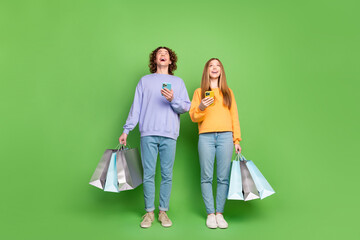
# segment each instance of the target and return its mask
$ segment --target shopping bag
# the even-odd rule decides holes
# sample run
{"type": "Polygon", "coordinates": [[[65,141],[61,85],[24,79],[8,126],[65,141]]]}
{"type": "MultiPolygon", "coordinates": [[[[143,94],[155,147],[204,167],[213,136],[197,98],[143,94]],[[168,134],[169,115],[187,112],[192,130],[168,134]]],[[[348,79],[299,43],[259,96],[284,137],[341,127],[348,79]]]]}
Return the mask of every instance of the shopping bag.
{"type": "Polygon", "coordinates": [[[260,197],[254,182],[246,165],[246,160],[241,160],[240,162],[240,166],[242,181],[243,190],[244,196],[244,200],[247,201],[260,198],[260,197]]]}
{"type": "Polygon", "coordinates": [[[111,156],[110,162],[107,173],[106,180],[105,184],[104,191],[111,192],[119,192],[118,185],[117,167],[116,164],[116,157],[119,151],[115,152],[113,152],[111,156]]]}
{"type": "Polygon", "coordinates": [[[244,197],[242,191],[242,179],[241,175],[240,166],[239,156],[238,155],[234,161],[232,161],[232,162],[229,185],[228,197],[227,198],[231,200],[244,200],[244,197]]]}
{"type": "Polygon", "coordinates": [[[119,191],[130,190],[135,188],[140,185],[143,181],[143,171],[139,151],[135,148],[121,148],[117,153],[117,160],[116,158],[118,189],[119,191]]]}
{"type": "Polygon", "coordinates": [[[110,161],[113,150],[109,149],[107,149],[104,153],[100,161],[97,166],[95,171],[92,176],[89,183],[90,184],[98,188],[103,189],[105,185],[106,177],[110,161]]]}
{"type": "Polygon", "coordinates": [[[251,160],[247,160],[242,155],[242,159],[246,160],[246,164],[247,167],[253,180],[258,191],[260,195],[260,198],[263,199],[275,193],[275,192],[268,182],[259,170],[251,160]]]}

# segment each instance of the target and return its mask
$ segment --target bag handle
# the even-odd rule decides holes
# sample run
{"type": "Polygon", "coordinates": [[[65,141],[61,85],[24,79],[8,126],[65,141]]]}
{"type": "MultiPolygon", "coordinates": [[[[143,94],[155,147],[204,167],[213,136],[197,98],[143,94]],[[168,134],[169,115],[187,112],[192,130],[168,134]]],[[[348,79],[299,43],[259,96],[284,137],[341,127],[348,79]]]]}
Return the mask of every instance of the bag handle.
{"type": "Polygon", "coordinates": [[[247,159],[240,153],[237,154],[237,159],[240,159],[240,161],[247,161],[247,159]]]}
{"type": "Polygon", "coordinates": [[[235,156],[234,162],[235,161],[242,161],[242,159],[239,153],[238,152],[235,156]]]}
{"type": "Polygon", "coordinates": [[[131,148],[129,144],[126,144],[130,147],[128,147],[123,144],[120,144],[120,143],[116,146],[115,150],[116,148],[117,150],[118,151],[126,149],[130,149],[131,148]]]}

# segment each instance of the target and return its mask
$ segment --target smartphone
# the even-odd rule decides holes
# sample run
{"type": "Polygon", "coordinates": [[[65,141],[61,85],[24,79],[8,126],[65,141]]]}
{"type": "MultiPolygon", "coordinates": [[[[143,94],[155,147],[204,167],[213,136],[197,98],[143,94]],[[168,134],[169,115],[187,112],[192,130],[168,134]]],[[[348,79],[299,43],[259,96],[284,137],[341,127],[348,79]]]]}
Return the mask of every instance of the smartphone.
{"type": "Polygon", "coordinates": [[[162,89],[165,89],[166,88],[171,91],[171,83],[167,83],[166,82],[162,83],[162,89]]]}
{"type": "MultiPolygon", "coordinates": [[[[206,91],[205,93],[205,97],[209,97],[214,99],[214,92],[212,91],[206,91]]],[[[213,106],[215,104],[213,103],[209,106],[213,106]]]]}
{"type": "MultiPolygon", "coordinates": [[[[163,84],[162,82],[162,89],[165,89],[166,88],[171,91],[171,83],[168,83],[164,82],[163,84]]],[[[161,95],[163,95],[162,93],[161,95]]]]}

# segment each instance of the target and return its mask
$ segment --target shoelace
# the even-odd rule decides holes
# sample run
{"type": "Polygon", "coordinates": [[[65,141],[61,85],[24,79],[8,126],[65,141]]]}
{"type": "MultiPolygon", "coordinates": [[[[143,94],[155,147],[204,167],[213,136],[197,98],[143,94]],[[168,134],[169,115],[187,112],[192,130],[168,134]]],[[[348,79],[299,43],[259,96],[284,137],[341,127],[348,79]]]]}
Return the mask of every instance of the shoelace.
{"type": "Polygon", "coordinates": [[[160,217],[159,215],[160,218],[165,218],[162,220],[169,221],[170,220],[165,212],[160,213],[160,217]]]}
{"type": "Polygon", "coordinates": [[[149,213],[146,213],[142,218],[146,221],[151,221],[151,217],[149,213]]]}

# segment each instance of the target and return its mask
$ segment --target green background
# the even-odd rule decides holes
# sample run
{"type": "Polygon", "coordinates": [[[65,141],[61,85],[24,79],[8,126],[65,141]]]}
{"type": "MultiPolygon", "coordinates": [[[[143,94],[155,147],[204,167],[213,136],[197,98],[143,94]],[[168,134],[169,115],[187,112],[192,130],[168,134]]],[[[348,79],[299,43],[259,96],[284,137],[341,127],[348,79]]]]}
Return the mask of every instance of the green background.
{"type": "MultiPolygon", "coordinates": [[[[35,1],[0,1],[0,15],[1,179],[1,211],[0,236],[5,239],[223,239],[359,239],[359,160],[359,40],[359,5],[354,1],[315,0],[311,1],[135,1],[95,0],[35,1]],[[174,169],[173,186],[169,215],[175,225],[166,230],[156,221],[150,229],[139,228],[143,209],[142,186],[132,191],[117,193],[106,193],[87,184],[105,149],[116,146],[132,102],[136,84],[141,76],[148,74],[148,54],[161,44],[172,48],[178,55],[178,69],[175,74],[183,79],[191,99],[195,89],[199,87],[204,64],[211,57],[219,57],[224,65],[229,85],[236,95],[243,140],[241,144],[245,156],[255,162],[277,193],[269,198],[247,202],[227,201],[224,215],[230,224],[227,230],[210,230],[205,227],[206,214],[200,191],[199,168],[197,152],[197,125],[191,122],[188,114],[182,115],[174,169]]],[[[139,133],[137,127],[127,138],[132,146],[139,147],[139,133]]],[[[157,191],[161,177],[157,174],[157,191]]]]}

